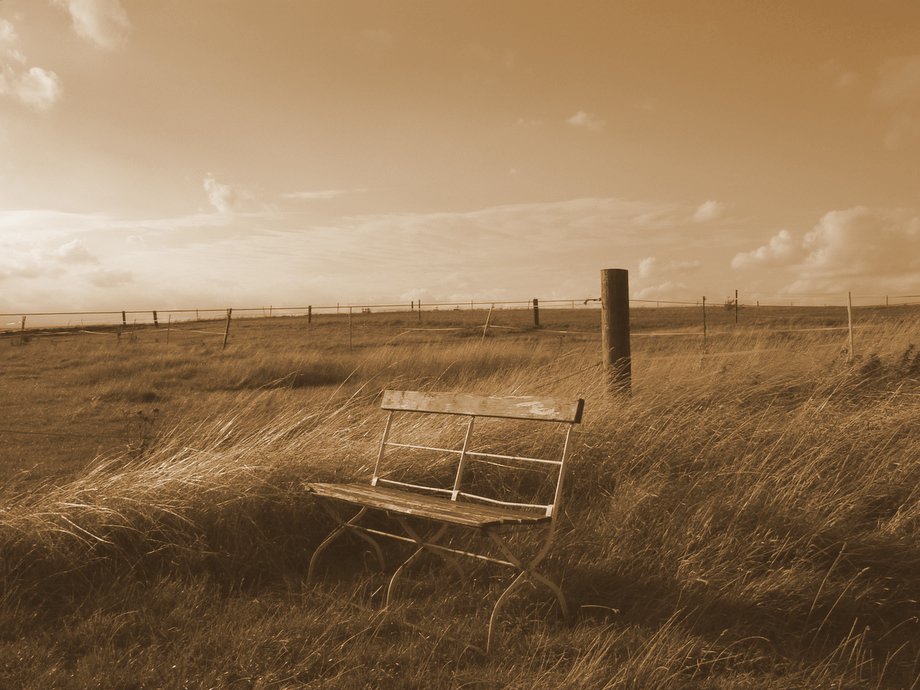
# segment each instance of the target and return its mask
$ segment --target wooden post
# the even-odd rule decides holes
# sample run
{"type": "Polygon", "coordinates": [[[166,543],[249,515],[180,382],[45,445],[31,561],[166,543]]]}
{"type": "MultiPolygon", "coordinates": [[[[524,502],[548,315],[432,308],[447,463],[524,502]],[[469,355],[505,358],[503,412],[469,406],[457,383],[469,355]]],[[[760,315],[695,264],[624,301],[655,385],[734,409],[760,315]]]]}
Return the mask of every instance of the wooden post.
{"type": "Polygon", "coordinates": [[[415,310],[415,302],[413,299],[410,304],[410,312],[414,312],[415,310]]]}
{"type": "Polygon", "coordinates": [[[224,338],[223,337],[222,351],[226,348],[228,341],[231,319],[232,312],[232,308],[228,308],[226,316],[226,324],[224,338]]]}
{"type": "Polygon", "coordinates": [[[312,305],[308,305],[307,312],[308,324],[312,324],[312,305]]]}
{"type": "Polygon", "coordinates": [[[169,314],[168,317],[167,329],[166,334],[166,343],[168,346],[170,338],[171,322],[171,314],[169,314]]]}
{"type": "Polygon", "coordinates": [[[122,320],[122,326],[125,327],[127,326],[126,319],[126,313],[124,310],[121,312],[122,320]]]}
{"type": "Polygon", "coordinates": [[[702,298],[703,322],[703,342],[705,347],[707,337],[707,328],[706,305],[706,298],[704,295],[702,298]]]}
{"type": "Polygon", "coordinates": [[[539,305],[538,298],[533,298],[533,309],[534,327],[540,327],[539,312],[539,305]]]}
{"type": "Polygon", "coordinates": [[[738,322],[738,313],[739,309],[738,298],[738,291],[739,290],[735,289],[734,311],[735,323],[736,325],[738,322]]]}
{"type": "Polygon", "coordinates": [[[494,304],[492,304],[488,312],[486,321],[484,327],[481,342],[485,340],[490,323],[491,318],[494,307],[494,304]]]}
{"type": "Polygon", "coordinates": [[[628,271],[624,269],[603,269],[601,273],[602,331],[602,348],[604,368],[608,389],[612,392],[629,392],[631,385],[631,363],[630,340],[628,271]]]}
{"type": "Polygon", "coordinates": [[[852,362],[854,358],[854,338],[853,329],[852,306],[852,301],[851,292],[848,292],[847,312],[848,318],[848,362],[852,362]]]}
{"type": "Polygon", "coordinates": [[[422,305],[420,299],[417,304],[417,318],[418,322],[421,322],[422,318],[422,305]]]}
{"type": "Polygon", "coordinates": [[[197,307],[196,310],[196,321],[198,321],[200,320],[199,315],[199,311],[197,307]]]}
{"type": "Polygon", "coordinates": [[[352,350],[353,344],[353,315],[352,306],[348,306],[348,316],[349,338],[349,350],[352,350]]]}
{"type": "Polygon", "coordinates": [[[24,334],[26,322],[27,317],[25,314],[21,319],[21,330],[24,334]]]}
{"type": "Polygon", "coordinates": [[[157,312],[155,309],[152,313],[155,327],[157,328],[159,327],[158,320],[157,312]]]}

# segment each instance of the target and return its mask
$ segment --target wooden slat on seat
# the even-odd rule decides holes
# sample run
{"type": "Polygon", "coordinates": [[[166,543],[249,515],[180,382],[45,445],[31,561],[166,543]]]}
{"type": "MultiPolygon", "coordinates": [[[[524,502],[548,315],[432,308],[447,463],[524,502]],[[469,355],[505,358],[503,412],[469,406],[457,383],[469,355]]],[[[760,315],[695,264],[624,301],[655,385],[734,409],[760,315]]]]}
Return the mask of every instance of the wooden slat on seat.
{"type": "Polygon", "coordinates": [[[537,513],[529,513],[508,508],[502,508],[467,502],[457,502],[444,498],[384,487],[361,484],[308,483],[304,485],[308,492],[357,505],[430,519],[451,524],[479,528],[491,526],[533,524],[551,520],[547,516],[537,513]]]}
{"type": "Polygon", "coordinates": [[[581,422],[584,400],[560,401],[551,398],[532,396],[488,396],[468,394],[385,390],[383,396],[381,407],[388,410],[452,414],[576,423],[581,422]]]}

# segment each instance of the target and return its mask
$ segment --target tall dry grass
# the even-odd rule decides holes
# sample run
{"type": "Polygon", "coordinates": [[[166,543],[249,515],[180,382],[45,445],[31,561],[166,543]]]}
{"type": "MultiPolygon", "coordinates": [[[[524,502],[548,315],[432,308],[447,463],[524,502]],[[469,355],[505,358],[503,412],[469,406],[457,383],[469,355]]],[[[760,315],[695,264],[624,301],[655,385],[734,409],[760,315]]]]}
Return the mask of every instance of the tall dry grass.
{"type": "MultiPolygon", "coordinates": [[[[697,342],[673,341],[671,348],[636,346],[633,395],[610,397],[602,388],[593,345],[469,339],[423,350],[402,342],[327,357],[337,381],[298,386],[298,372],[309,372],[310,358],[251,353],[246,370],[224,371],[251,382],[224,390],[220,411],[190,418],[161,433],[145,453],[104,458],[66,485],[34,485],[5,496],[0,518],[0,666],[6,686],[88,686],[102,674],[128,684],[128,670],[148,686],[331,687],[800,687],[915,687],[920,684],[920,500],[919,386],[914,323],[905,320],[861,338],[862,357],[851,363],[826,333],[799,337],[754,333],[714,339],[704,352],[697,342]],[[578,433],[558,545],[551,564],[579,613],[571,627],[558,622],[548,597],[536,591],[517,598],[502,621],[503,652],[485,659],[456,638],[481,639],[487,608],[478,599],[496,591],[495,572],[478,568],[464,585],[422,566],[409,598],[387,615],[363,605],[379,601],[381,578],[367,567],[360,548],[340,547],[323,584],[304,588],[301,579],[309,554],[331,524],[298,488],[304,479],[367,477],[381,425],[376,396],[386,387],[586,397],[586,419],[578,433]]],[[[547,444],[549,440],[496,432],[484,441],[503,447],[547,444]]],[[[87,382],[104,385],[99,373],[86,372],[87,382]]]]}

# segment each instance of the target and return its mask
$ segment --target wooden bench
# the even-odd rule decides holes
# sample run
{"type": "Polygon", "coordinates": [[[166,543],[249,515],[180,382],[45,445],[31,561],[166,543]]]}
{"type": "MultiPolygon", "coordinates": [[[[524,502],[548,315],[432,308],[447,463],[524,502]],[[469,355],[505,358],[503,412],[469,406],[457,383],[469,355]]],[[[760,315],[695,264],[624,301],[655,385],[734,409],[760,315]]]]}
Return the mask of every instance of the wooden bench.
{"type": "MultiPolygon", "coordinates": [[[[370,544],[383,570],[384,558],[377,536],[413,543],[416,547],[391,575],[386,593],[385,607],[392,603],[397,582],[409,565],[426,551],[442,556],[462,573],[453,556],[462,556],[508,566],[517,574],[496,600],[489,621],[486,651],[491,648],[495,623],[500,607],[524,580],[546,586],[554,594],[566,619],[570,613],[561,586],[536,569],[551,549],[560,505],[572,430],[581,421],[584,400],[563,401],[531,396],[500,397],[453,393],[434,393],[386,390],[380,407],[388,412],[372,478],[369,483],[306,483],[305,488],[318,499],[338,525],[315,550],[309,565],[307,579],[312,580],[318,557],[335,539],[348,532],[370,544]],[[484,452],[473,438],[477,418],[507,419],[503,426],[522,424],[511,420],[552,423],[562,427],[555,437],[557,457],[532,457],[508,453],[484,452]],[[548,502],[511,500],[510,487],[521,486],[521,482],[493,482],[496,473],[504,475],[526,469],[538,471],[544,484],[530,488],[535,494],[544,489],[548,502]],[[458,447],[435,445],[425,439],[458,422],[456,416],[465,417],[453,431],[458,447]],[[526,556],[516,553],[529,541],[509,538],[522,530],[539,530],[540,541],[526,556]],[[473,463],[492,474],[473,483],[473,463]],[[346,520],[335,508],[344,504],[358,510],[346,520]],[[423,462],[405,457],[412,454],[434,456],[434,462],[423,462]],[[469,537],[462,548],[456,547],[457,532],[469,537]],[[381,528],[380,514],[388,517],[381,528]],[[390,526],[398,526],[402,531],[391,531],[390,526]],[[393,456],[403,456],[402,465],[393,456]]],[[[539,430],[526,423],[530,433],[539,430]]],[[[538,446],[548,445],[540,438],[538,446]]]]}

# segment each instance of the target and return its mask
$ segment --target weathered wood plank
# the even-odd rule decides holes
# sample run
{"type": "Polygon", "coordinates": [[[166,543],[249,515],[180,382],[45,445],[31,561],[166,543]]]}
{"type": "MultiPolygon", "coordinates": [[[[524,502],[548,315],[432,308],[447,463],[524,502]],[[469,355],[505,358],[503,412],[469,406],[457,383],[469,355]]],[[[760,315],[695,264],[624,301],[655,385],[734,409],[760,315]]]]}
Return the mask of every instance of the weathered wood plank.
{"type": "Polygon", "coordinates": [[[584,405],[584,399],[560,401],[553,398],[533,396],[489,396],[459,393],[406,391],[385,390],[381,408],[389,410],[424,412],[491,417],[576,423],[580,423],[584,405]]]}
{"type": "Polygon", "coordinates": [[[352,504],[464,526],[480,528],[489,526],[535,524],[551,519],[543,514],[507,508],[502,508],[467,502],[457,502],[444,498],[402,490],[364,484],[306,483],[305,490],[318,496],[344,501],[352,504]]]}

